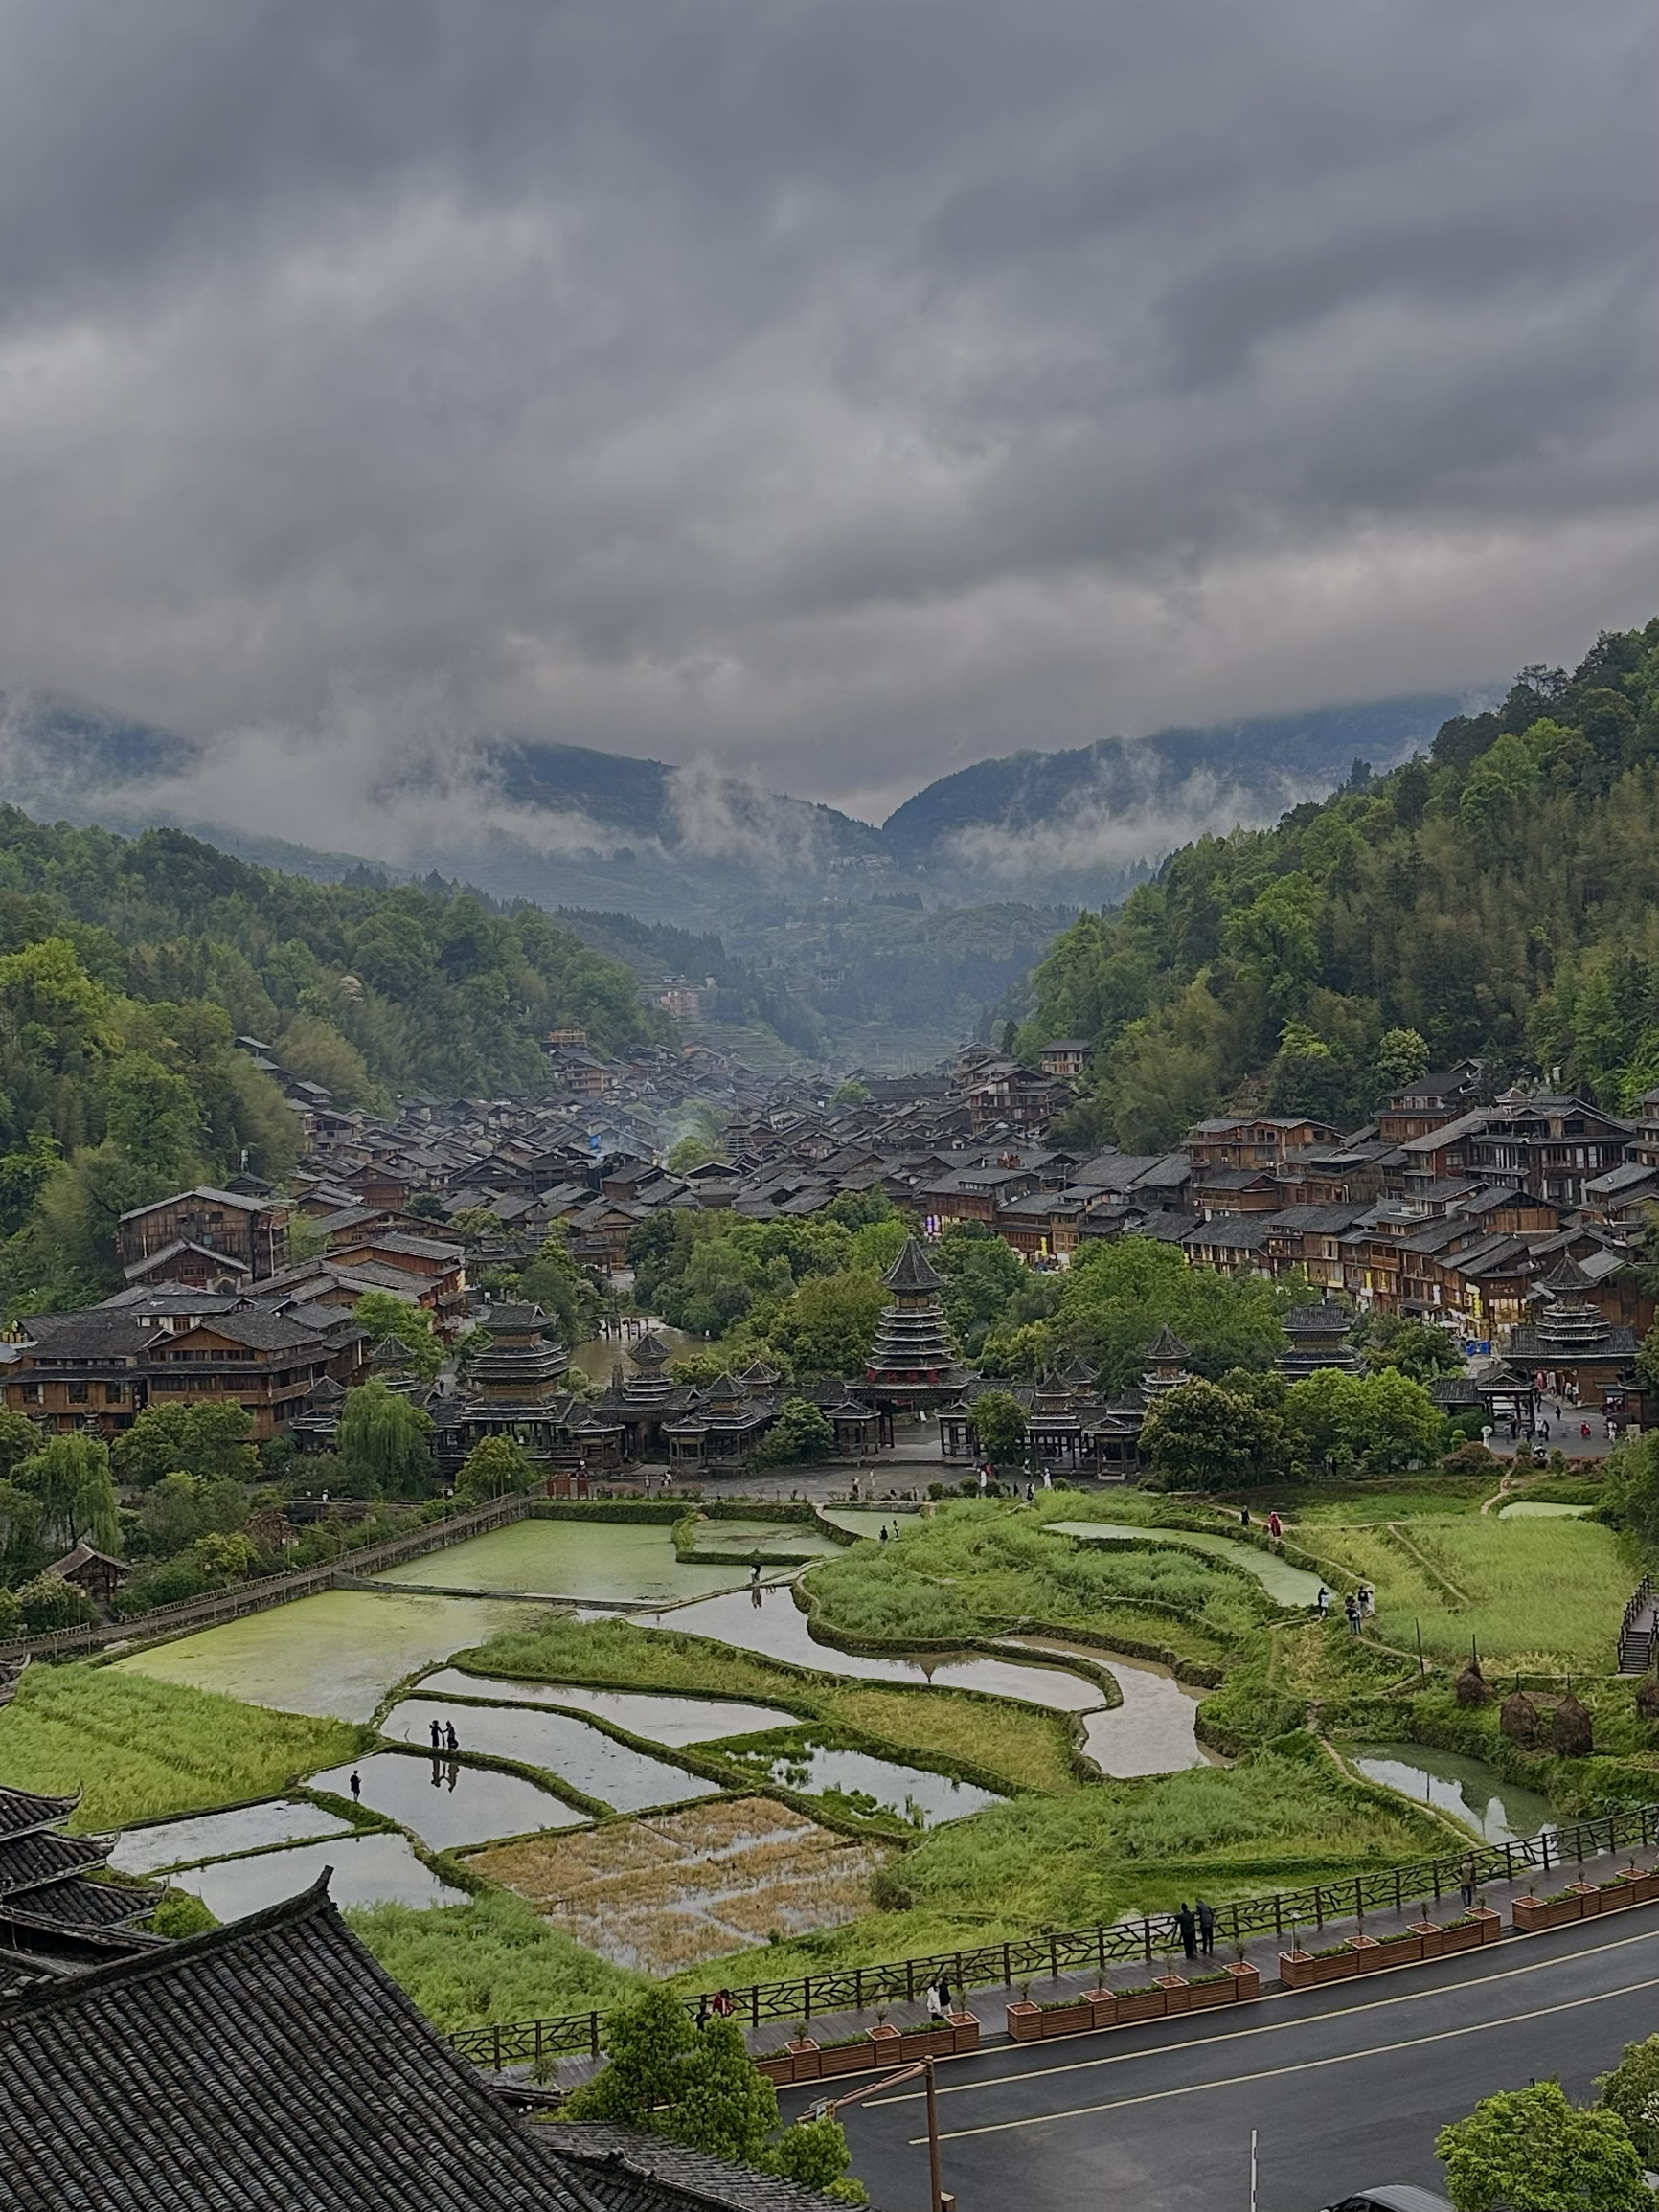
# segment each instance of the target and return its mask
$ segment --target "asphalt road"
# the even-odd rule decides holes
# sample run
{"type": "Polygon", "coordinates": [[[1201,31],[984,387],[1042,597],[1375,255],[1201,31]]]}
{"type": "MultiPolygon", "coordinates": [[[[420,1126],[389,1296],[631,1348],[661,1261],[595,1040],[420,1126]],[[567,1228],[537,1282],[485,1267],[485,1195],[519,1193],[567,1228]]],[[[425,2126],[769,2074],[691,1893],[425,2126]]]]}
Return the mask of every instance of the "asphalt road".
{"type": "MultiPolygon", "coordinates": [[[[1267,1997],[1244,2012],[984,2052],[939,2068],[943,2182],[964,2212],[1247,2212],[1250,2131],[1259,2132],[1259,2212],[1313,2212],[1364,2186],[1400,2180],[1439,2189],[1444,2177],[1432,2150],[1436,2130],[1490,2092],[1555,2073],[1578,2099],[1630,2042],[1659,2031],[1659,1914],[1640,1913],[1538,1936],[1321,1993],[1267,1997]]],[[[928,2194],[924,2108],[920,2080],[844,2111],[855,2169],[882,2212],[926,2212],[928,2194]]],[[[811,2100],[805,2088],[781,2095],[787,2117],[811,2100]]]]}

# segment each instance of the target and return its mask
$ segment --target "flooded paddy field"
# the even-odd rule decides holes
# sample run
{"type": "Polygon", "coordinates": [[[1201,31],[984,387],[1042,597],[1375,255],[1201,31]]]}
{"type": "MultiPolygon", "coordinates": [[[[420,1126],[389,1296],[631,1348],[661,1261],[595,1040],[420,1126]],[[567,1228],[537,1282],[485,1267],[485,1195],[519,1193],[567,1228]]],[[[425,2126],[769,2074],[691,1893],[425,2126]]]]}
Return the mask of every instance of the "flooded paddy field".
{"type": "Polygon", "coordinates": [[[348,1798],[352,1773],[358,1775],[362,1804],[406,1827],[435,1851],[477,1844],[498,1838],[578,1825],[589,1817],[527,1779],[449,1757],[418,1757],[387,1750],[310,1777],[311,1787],[348,1798]]]}
{"type": "Polygon", "coordinates": [[[847,1922],[869,1909],[869,1878],[890,1854],[884,1845],[847,1840],[774,1801],[755,1798],[727,1801],[617,1826],[496,1847],[469,1859],[475,1870],[513,1889],[546,1918],[610,1962],[666,1975],[767,1940],[774,1929],[788,1936],[847,1922]]]}
{"type": "Polygon", "coordinates": [[[807,1561],[836,1555],[843,1547],[821,1530],[802,1522],[770,1522],[731,1518],[707,1518],[695,1524],[693,1551],[745,1556],[752,1552],[772,1556],[783,1554],[807,1561]]]}
{"type": "Polygon", "coordinates": [[[455,1729],[461,1748],[516,1761],[553,1774],[578,1791],[620,1811],[631,1812],[716,1794],[719,1785],[621,1744],[577,1717],[550,1710],[449,1704],[418,1695],[394,1706],[381,1726],[385,1734],[420,1747],[429,1746],[431,1723],[455,1729]]]}
{"type": "Polygon", "coordinates": [[[966,1781],[861,1751],[830,1747],[808,1738],[773,1754],[761,1747],[746,1752],[738,1747],[729,1754],[750,1766],[759,1783],[770,1780],[802,1795],[834,1794],[889,1813],[921,1827],[959,1818],[1004,1800],[999,1794],[966,1781]]]}
{"type": "Polygon", "coordinates": [[[121,1873],[142,1877],[173,1866],[273,1846],[352,1834],[350,1824],[313,1805],[297,1800],[275,1800],[213,1814],[129,1828],[121,1834],[108,1863],[121,1873]]]}
{"type": "Polygon", "coordinates": [[[795,1716],[784,1710],[749,1704],[672,1694],[599,1689],[577,1684],[479,1676],[453,1666],[422,1679],[419,1692],[429,1697],[467,1697],[518,1704],[554,1706],[592,1713],[629,1732],[670,1748],[761,1732],[791,1725],[795,1716]]]}
{"type": "MultiPolygon", "coordinates": [[[[392,1568],[374,1579],[382,1590],[409,1584],[459,1591],[476,1591],[566,1597],[589,1603],[660,1605],[741,1586],[742,1568],[677,1560],[670,1524],[532,1518],[392,1568]]],[[[709,1528],[760,1525],[714,1522],[709,1528]]],[[[812,1536],[812,1531],[793,1529],[789,1533],[812,1536]]]]}
{"type": "Polygon", "coordinates": [[[466,1903],[466,1893],[444,1883],[419,1860],[406,1839],[398,1835],[370,1833],[181,1869],[170,1878],[176,1886],[192,1891],[221,1921],[239,1918],[299,1893],[315,1883],[325,1868],[330,1868],[330,1896],[341,1908],[387,1902],[421,1907],[466,1903]]]}
{"type": "Polygon", "coordinates": [[[1361,1745],[1345,1754],[1358,1772],[1448,1815],[1488,1843],[1501,1843],[1534,1836],[1556,1824],[1557,1816],[1546,1796],[1509,1781],[1484,1761],[1416,1743],[1361,1745]]]}
{"type": "Polygon", "coordinates": [[[972,1689],[1062,1711],[1085,1711],[1102,1702],[1099,1685],[1071,1671],[969,1654],[922,1654],[889,1657],[847,1651],[811,1638],[807,1618],[786,1588],[757,1592],[743,1591],[660,1614],[636,1615],[637,1625],[665,1627],[703,1636],[821,1672],[856,1679],[972,1689]]]}
{"type": "Polygon", "coordinates": [[[368,1721],[393,1687],[415,1670],[497,1634],[534,1625],[537,1608],[494,1600],[424,1594],[334,1590],[140,1651],[116,1662],[119,1667],[283,1710],[358,1722],[368,1721]]]}

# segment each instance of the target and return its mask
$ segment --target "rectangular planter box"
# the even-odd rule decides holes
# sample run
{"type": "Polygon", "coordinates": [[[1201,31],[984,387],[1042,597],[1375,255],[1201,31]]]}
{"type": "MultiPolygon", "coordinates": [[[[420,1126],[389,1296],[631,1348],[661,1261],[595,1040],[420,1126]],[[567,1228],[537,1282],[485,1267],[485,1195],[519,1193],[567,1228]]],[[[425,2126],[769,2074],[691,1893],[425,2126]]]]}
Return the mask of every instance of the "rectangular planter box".
{"type": "Polygon", "coordinates": [[[1422,1935],[1417,1930],[1409,1930],[1398,1937],[1379,1939],[1375,1952],[1363,1967],[1361,1971],[1381,1971],[1406,1964],[1420,1962],[1427,1955],[1438,1955],[1438,1943],[1432,1954],[1426,1948],[1422,1935]]]}
{"type": "Polygon", "coordinates": [[[1511,1907],[1512,1924],[1518,1931],[1526,1933],[1539,1932],[1579,1921],[1581,1916],[1581,1900],[1576,1892],[1564,1897],[1547,1901],[1532,1896],[1514,1898],[1511,1907]]]}
{"type": "Polygon", "coordinates": [[[1113,1992],[1103,1987],[1097,1987],[1084,1994],[1091,2010],[1091,2027],[1098,2029],[1113,2026],[1117,2021],[1117,1998],[1113,1992]]]}
{"type": "Polygon", "coordinates": [[[1018,2042],[1039,2041],[1042,2034],[1042,2012],[1038,2004],[1023,2001],[1018,2001],[1007,2007],[1007,2032],[1011,2040],[1018,2042]]]}
{"type": "Polygon", "coordinates": [[[767,2079],[775,2084],[787,2085],[794,2080],[793,2060],[787,2053],[768,2055],[756,2060],[757,2069],[767,2079]]]}
{"type": "Polygon", "coordinates": [[[1190,1986],[1185,1977],[1177,1975],[1157,1976],[1158,1987],[1164,1992],[1166,2016],[1185,2013],[1189,2008],[1190,1986]]]}
{"type": "Polygon", "coordinates": [[[832,2078],[867,2070],[872,2067],[874,2061],[868,2041],[861,2038],[857,2043],[822,2049],[819,2055],[820,2078],[832,2078]]]}
{"type": "Polygon", "coordinates": [[[949,2056],[954,2046],[951,2027],[943,2023],[936,2027],[901,2030],[899,2056],[901,2064],[914,2064],[927,2057],[949,2056]]]}
{"type": "Polygon", "coordinates": [[[1250,2001],[1259,1998],[1261,1994],[1260,1969],[1250,1961],[1230,1964],[1226,1970],[1235,1982],[1235,2001],[1250,2001]]]}
{"type": "Polygon", "coordinates": [[[1224,1974],[1215,1980],[1207,1979],[1188,1984],[1186,2009],[1190,2011],[1236,2002],[1238,1988],[1237,1980],[1230,1975],[1224,1974]]]}
{"type": "Polygon", "coordinates": [[[1501,1941],[1503,1930],[1501,1915],[1496,1911],[1485,1907],[1472,1907],[1469,1917],[1478,1925],[1480,1931],[1479,1942],[1483,1945],[1501,1941]]]}
{"type": "Polygon", "coordinates": [[[791,2041],[786,2049],[792,2062],[793,2070],[790,2079],[795,2082],[814,2081],[820,2078],[820,2049],[814,2039],[791,2041]]]}
{"type": "Polygon", "coordinates": [[[1376,1971],[1387,1962],[1380,1954],[1383,1948],[1377,1939],[1364,1935],[1357,1935],[1349,1941],[1354,1953],[1354,1970],[1357,1975],[1376,1971]]]}
{"type": "Polygon", "coordinates": [[[1357,1971],[1357,1955],[1351,1947],[1345,1947],[1342,1951],[1323,1955],[1303,1952],[1280,1954],[1281,1982],[1287,1988],[1297,1990],[1316,1987],[1354,1975],[1357,1971]]]}
{"type": "Polygon", "coordinates": [[[902,2039],[898,2029],[886,2022],[867,2031],[872,2048],[873,2063],[877,2066],[895,2065],[900,2063],[899,2050],[902,2039]]]}
{"type": "Polygon", "coordinates": [[[1040,2037],[1044,2039],[1086,2031],[1092,2026],[1092,2008],[1086,2000],[1063,2005],[1043,2008],[1040,2017],[1040,2037]]]}
{"type": "Polygon", "coordinates": [[[1443,1955],[1479,1947],[1484,1939],[1484,1930],[1478,1922],[1451,1923],[1443,1928],[1441,1948],[1443,1955]]]}
{"type": "Polygon", "coordinates": [[[1165,2017],[1167,1992],[1160,1986],[1132,1995],[1118,1994],[1115,2000],[1115,2024],[1122,2025],[1165,2017]]]}
{"type": "Polygon", "coordinates": [[[970,2013],[961,2012],[949,2015],[950,2050],[957,2055],[977,2051],[980,2043],[981,2023],[978,2018],[970,2013]]]}

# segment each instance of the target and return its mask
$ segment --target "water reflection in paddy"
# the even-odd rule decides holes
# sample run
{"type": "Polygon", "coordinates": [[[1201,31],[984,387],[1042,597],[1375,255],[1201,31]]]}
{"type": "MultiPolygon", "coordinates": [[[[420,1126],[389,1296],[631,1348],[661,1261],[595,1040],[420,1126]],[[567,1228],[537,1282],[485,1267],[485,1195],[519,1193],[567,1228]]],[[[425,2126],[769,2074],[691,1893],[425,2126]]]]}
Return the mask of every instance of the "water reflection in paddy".
{"type": "Polygon", "coordinates": [[[1350,1756],[1352,1765],[1367,1777],[1450,1815],[1488,1842],[1499,1843],[1535,1835],[1555,1824],[1554,1810],[1543,1795],[1511,1783],[1484,1762],[1413,1742],[1359,1746],[1350,1756]]]}
{"type": "Polygon", "coordinates": [[[964,1781],[854,1750],[835,1749],[813,1743],[767,1761],[755,1760],[774,1781],[809,1795],[833,1791],[865,1795],[903,1818],[920,1813],[926,1826],[957,1818],[1002,1801],[998,1794],[964,1781]]]}
{"type": "Polygon", "coordinates": [[[143,1875],[174,1865],[266,1846],[352,1833],[349,1824],[307,1802],[276,1800],[228,1811],[129,1829],[121,1835],[108,1863],[122,1873],[143,1875]]]}
{"type": "Polygon", "coordinates": [[[580,1792],[621,1811],[635,1812],[715,1794],[718,1785],[617,1743],[578,1718],[552,1711],[456,1704],[416,1696],[396,1705],[381,1726],[385,1734],[416,1745],[428,1745],[431,1721],[454,1727],[461,1748],[519,1761],[558,1776],[580,1792]]]}
{"type": "Polygon", "coordinates": [[[1127,1539],[1204,1551],[1224,1559],[1253,1575],[1281,1605],[1313,1606],[1322,1583],[1320,1577],[1272,1553],[1218,1534],[1167,1528],[1148,1524],[1087,1521],[1054,1521],[1046,1524],[1047,1530],[1083,1540],[1127,1539]]]}
{"type": "Polygon", "coordinates": [[[533,1627],[542,1618],[538,1608],[506,1601],[399,1592],[330,1591],[132,1654],[116,1663],[123,1668],[289,1711],[366,1722],[397,1682],[420,1667],[494,1636],[533,1627]]]}
{"type": "Polygon", "coordinates": [[[662,1603],[734,1588],[740,1580],[742,1569],[677,1561],[670,1525],[532,1518],[392,1568],[375,1579],[381,1589],[406,1583],[461,1591],[511,1591],[611,1602],[662,1603]]]}
{"type": "Polygon", "coordinates": [[[434,1849],[445,1849],[535,1831],[578,1825],[588,1817],[526,1779],[449,1758],[417,1758],[396,1752],[380,1752],[310,1777],[312,1787],[349,1797],[351,1774],[357,1772],[363,1803],[413,1831],[434,1849]]]}
{"type": "Polygon", "coordinates": [[[449,1668],[425,1678],[419,1687],[425,1696],[469,1696],[533,1705],[555,1705],[593,1713],[630,1732],[667,1746],[686,1745],[789,1726],[796,1717],[784,1711],[749,1704],[656,1693],[599,1689],[579,1685],[486,1677],[449,1668]]]}
{"type": "Polygon", "coordinates": [[[640,1626],[659,1626],[714,1638],[740,1648],[838,1676],[972,1689],[1058,1710],[1083,1711],[1102,1703],[1099,1686],[1069,1671],[974,1656],[927,1654],[886,1657],[844,1651],[810,1638],[806,1616],[787,1589],[771,1589],[756,1606],[753,1592],[744,1591],[663,1613],[636,1616],[640,1626]]]}
{"type": "Polygon", "coordinates": [[[236,1919],[295,1895],[314,1884],[327,1866],[332,1868],[329,1896],[340,1907],[393,1902],[416,1907],[465,1904],[467,1894],[443,1883],[417,1857],[405,1837],[382,1833],[336,1840],[185,1869],[170,1877],[175,1885],[195,1894],[220,1921],[236,1919]]]}

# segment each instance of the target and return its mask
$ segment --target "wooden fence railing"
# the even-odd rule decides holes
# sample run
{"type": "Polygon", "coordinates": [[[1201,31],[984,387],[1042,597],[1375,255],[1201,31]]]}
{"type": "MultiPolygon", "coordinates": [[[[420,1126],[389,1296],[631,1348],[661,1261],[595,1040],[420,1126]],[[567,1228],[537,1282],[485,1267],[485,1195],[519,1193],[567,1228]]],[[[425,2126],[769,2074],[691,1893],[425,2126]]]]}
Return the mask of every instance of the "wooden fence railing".
{"type": "MultiPolygon", "coordinates": [[[[1056,1932],[732,1990],[738,2016],[757,2027],[765,2020],[810,2020],[812,2017],[918,1998],[943,1973],[958,1990],[1012,1986],[1079,1970],[1102,1974],[1113,1963],[1137,1962],[1146,1968],[1180,1948],[1175,1915],[1164,1914],[1063,1932],[1056,1932]]],[[[1515,1881],[1530,1870],[1544,1873],[1616,1850],[1659,1842],[1659,1803],[1620,1811],[1518,1841],[1471,1845],[1454,1855],[1357,1876],[1349,1881],[1233,1902],[1217,1909],[1216,1932],[1234,1942],[1270,1931],[1276,1936],[1311,1931],[1373,1909],[1396,1910],[1460,1889],[1471,1860],[1475,1883],[1515,1881]]],[[[490,2069],[571,2054],[600,2055],[606,2014],[597,2011],[455,2031],[447,2039],[460,2054],[490,2069]]]]}

